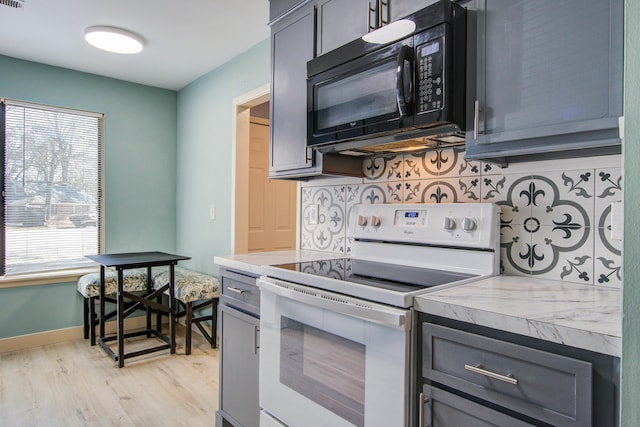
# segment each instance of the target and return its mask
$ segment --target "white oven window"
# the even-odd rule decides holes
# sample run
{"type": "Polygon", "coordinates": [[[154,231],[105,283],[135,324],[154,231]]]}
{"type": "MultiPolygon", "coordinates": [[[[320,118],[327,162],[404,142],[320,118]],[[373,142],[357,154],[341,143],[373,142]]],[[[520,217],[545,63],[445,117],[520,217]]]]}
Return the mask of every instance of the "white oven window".
{"type": "Polygon", "coordinates": [[[327,332],[281,315],[280,342],[280,382],[356,426],[360,427],[364,426],[366,348],[363,344],[327,332]]]}

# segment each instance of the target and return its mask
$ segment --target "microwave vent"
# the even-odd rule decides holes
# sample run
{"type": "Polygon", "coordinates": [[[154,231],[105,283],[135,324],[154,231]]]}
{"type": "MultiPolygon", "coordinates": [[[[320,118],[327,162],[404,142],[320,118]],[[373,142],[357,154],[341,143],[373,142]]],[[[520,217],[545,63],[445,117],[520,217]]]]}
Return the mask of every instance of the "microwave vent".
{"type": "Polygon", "coordinates": [[[454,147],[464,145],[465,141],[465,136],[464,132],[446,127],[438,127],[440,128],[421,129],[417,129],[412,132],[402,133],[375,138],[368,140],[362,139],[349,141],[317,147],[320,152],[327,153],[333,152],[349,156],[373,156],[383,154],[392,154],[416,152],[442,148],[454,147]]]}

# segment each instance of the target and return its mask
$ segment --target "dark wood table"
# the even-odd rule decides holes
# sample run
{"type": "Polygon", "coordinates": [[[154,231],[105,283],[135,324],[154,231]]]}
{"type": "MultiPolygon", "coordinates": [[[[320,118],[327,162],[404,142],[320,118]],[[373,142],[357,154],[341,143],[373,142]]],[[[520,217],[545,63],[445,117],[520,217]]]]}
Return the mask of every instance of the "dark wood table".
{"type": "Polygon", "coordinates": [[[189,257],[158,252],[139,252],[135,253],[100,254],[86,257],[100,264],[100,311],[99,344],[112,359],[118,363],[118,367],[124,367],[124,359],[162,350],[169,349],[171,354],[175,354],[175,318],[176,308],[174,292],[175,282],[175,266],[179,261],[191,259],[189,257]],[[105,336],[105,269],[113,266],[117,271],[117,293],[116,297],[117,331],[116,335],[110,336],[105,336]],[[123,270],[135,268],[147,268],[147,291],[141,296],[123,290],[123,270]],[[124,353],[124,339],[129,337],[145,335],[149,338],[154,335],[167,343],[128,353],[124,353]],[[143,305],[147,309],[147,324],[145,330],[128,333],[124,333],[124,319],[135,311],[139,310],[143,305]],[[152,289],[152,267],[169,266],[169,284],[155,290],[152,289]],[[154,330],[151,324],[151,309],[169,314],[169,338],[162,334],[159,319],[154,330]],[[168,288],[169,292],[169,306],[164,305],[156,301],[168,288]],[[106,343],[116,340],[118,346],[117,355],[106,343]],[[133,303],[125,308],[125,298],[133,303]]]}

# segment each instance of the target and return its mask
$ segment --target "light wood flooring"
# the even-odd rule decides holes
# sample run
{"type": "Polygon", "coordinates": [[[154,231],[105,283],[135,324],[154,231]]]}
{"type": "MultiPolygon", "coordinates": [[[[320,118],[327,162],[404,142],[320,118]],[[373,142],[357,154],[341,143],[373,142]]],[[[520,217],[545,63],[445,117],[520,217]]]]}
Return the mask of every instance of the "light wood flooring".
{"type": "MultiPolygon", "coordinates": [[[[52,427],[97,426],[214,426],[218,400],[218,349],[211,349],[205,338],[193,333],[192,355],[184,356],[184,327],[177,326],[177,353],[171,356],[167,350],[125,360],[125,367],[119,369],[99,346],[91,347],[88,341],[82,339],[8,353],[0,354],[0,427],[42,426],[52,427]]],[[[139,337],[125,347],[126,352],[142,344],[139,337]]]]}

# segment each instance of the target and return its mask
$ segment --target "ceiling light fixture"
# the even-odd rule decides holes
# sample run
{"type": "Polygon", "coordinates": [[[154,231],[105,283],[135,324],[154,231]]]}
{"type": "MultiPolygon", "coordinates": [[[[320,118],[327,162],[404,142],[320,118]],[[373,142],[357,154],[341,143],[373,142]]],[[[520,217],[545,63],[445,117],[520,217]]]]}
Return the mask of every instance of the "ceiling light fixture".
{"type": "Polygon", "coordinates": [[[367,42],[375,44],[384,44],[392,42],[404,37],[414,32],[416,27],[415,22],[407,19],[402,19],[379,28],[362,36],[362,39],[367,42]]]}
{"type": "Polygon", "coordinates": [[[100,49],[115,53],[126,54],[134,54],[143,50],[144,40],[139,36],[129,31],[115,27],[105,26],[92,26],[85,29],[85,40],[91,45],[100,49]]]}

